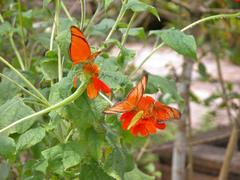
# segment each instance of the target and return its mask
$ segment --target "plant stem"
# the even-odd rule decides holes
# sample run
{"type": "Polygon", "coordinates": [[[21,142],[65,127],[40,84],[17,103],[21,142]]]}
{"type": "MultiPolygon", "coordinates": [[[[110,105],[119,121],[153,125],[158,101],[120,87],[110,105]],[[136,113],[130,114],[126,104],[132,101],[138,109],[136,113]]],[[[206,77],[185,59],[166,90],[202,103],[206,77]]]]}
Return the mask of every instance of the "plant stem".
{"type": "Polygon", "coordinates": [[[61,2],[61,6],[63,9],[65,13],[70,21],[73,21],[73,19],[66,7],[64,3],[63,2],[62,0],[61,2]]]}
{"type": "MultiPolygon", "coordinates": [[[[219,176],[219,180],[227,180],[228,178],[228,174],[230,166],[234,151],[236,150],[238,138],[238,127],[236,123],[235,122],[231,133],[230,139],[228,143],[226,151],[223,162],[220,172],[219,176]]],[[[238,119],[240,117],[239,115],[238,119]]]]}
{"type": "MultiPolygon", "coordinates": [[[[180,30],[183,32],[201,23],[207,22],[208,21],[221,19],[226,18],[235,18],[239,16],[240,16],[240,11],[239,13],[229,14],[223,14],[215,15],[203,18],[199,20],[194,22],[187,26],[180,30]]],[[[165,43],[162,43],[160,44],[155,48],[144,58],[142,62],[130,75],[130,77],[135,74],[138,70],[142,68],[142,67],[152,55],[160,49],[165,43]]]]}
{"type": "Polygon", "coordinates": [[[0,56],[0,61],[10,68],[12,70],[26,83],[36,94],[37,96],[38,94],[38,97],[42,99],[43,103],[44,101],[46,105],[49,105],[49,103],[44,96],[40,93],[36,87],[34,87],[34,85],[27,79],[14,67],[6,60],[0,56]]]}
{"type": "Polygon", "coordinates": [[[53,46],[54,36],[55,30],[56,26],[55,28],[56,24],[55,26],[55,20],[52,27],[51,37],[50,38],[50,43],[49,50],[52,51],[53,50],[53,46]]]}
{"type": "Polygon", "coordinates": [[[110,99],[100,92],[99,91],[99,95],[103,97],[103,99],[105,99],[112,107],[113,104],[110,99]]]}
{"type": "Polygon", "coordinates": [[[66,137],[64,141],[64,143],[67,143],[69,139],[73,133],[73,129],[72,128],[66,137]]]}
{"type": "Polygon", "coordinates": [[[150,138],[147,138],[146,142],[145,142],[140,151],[138,155],[137,156],[136,161],[138,162],[139,161],[146,150],[150,143],[150,138]]]}
{"type": "Polygon", "coordinates": [[[57,45],[58,57],[58,81],[61,81],[63,76],[62,62],[61,59],[61,50],[59,46],[60,45],[57,45]]]}
{"type": "Polygon", "coordinates": [[[25,117],[18,120],[13,123],[12,123],[4,128],[3,127],[0,131],[0,133],[2,133],[13,127],[30,119],[44,114],[57,109],[70,103],[75,100],[80,96],[82,95],[82,94],[85,90],[87,86],[88,82],[89,81],[84,81],[80,86],[73,94],[61,101],[51,106],[40,111],[25,117]]]}
{"type": "Polygon", "coordinates": [[[21,89],[26,93],[37,99],[37,100],[41,102],[45,105],[46,105],[44,101],[40,98],[34,94],[30,92],[30,91],[26,89],[18,83],[12,79],[5,75],[1,73],[0,72],[0,76],[6,79],[21,89]]]}
{"type": "Polygon", "coordinates": [[[124,45],[127,39],[128,35],[128,34],[133,23],[137,15],[137,12],[134,12],[128,24],[125,34],[123,36],[121,43],[122,47],[124,45]]]}
{"type": "Polygon", "coordinates": [[[22,70],[25,71],[25,67],[23,61],[19,52],[17,48],[16,49],[15,41],[14,43],[12,36],[14,35],[11,33],[9,33],[9,37],[10,43],[14,51],[14,53],[15,53],[18,60],[18,64],[19,63],[22,70]]]}
{"type": "MultiPolygon", "coordinates": [[[[21,68],[24,72],[25,68],[23,61],[19,52],[17,49],[12,37],[13,35],[14,34],[10,33],[8,35],[10,42],[10,43],[17,58],[21,68]]],[[[4,20],[1,14],[0,15],[0,22],[3,23],[4,23],[4,20]]]]}
{"type": "Polygon", "coordinates": [[[27,67],[27,69],[30,65],[28,62],[27,58],[26,47],[25,42],[25,38],[23,26],[23,20],[22,13],[21,0],[18,0],[18,7],[19,23],[20,27],[21,31],[20,30],[21,37],[21,41],[23,48],[23,55],[25,62],[25,67],[27,67]]]}
{"type": "Polygon", "coordinates": [[[94,14],[87,25],[85,31],[84,29],[84,34],[87,34],[89,30],[89,29],[92,25],[98,14],[101,9],[101,4],[98,3],[97,9],[96,10],[94,14]]]}
{"type": "Polygon", "coordinates": [[[221,87],[222,90],[223,100],[226,105],[226,109],[228,117],[229,122],[232,123],[232,121],[233,123],[232,118],[229,105],[229,101],[227,91],[225,87],[225,84],[222,73],[221,65],[218,55],[216,55],[216,59],[215,57],[217,68],[217,72],[218,74],[221,87]]]}
{"type": "Polygon", "coordinates": [[[125,5],[127,2],[127,0],[123,0],[121,8],[118,16],[113,26],[105,40],[104,43],[107,42],[115,31],[118,24],[120,22],[126,11],[125,5]]]}
{"type": "Polygon", "coordinates": [[[80,29],[83,30],[85,20],[86,8],[86,4],[85,0],[80,0],[81,8],[81,18],[80,25],[80,29]]]}
{"type": "Polygon", "coordinates": [[[50,45],[49,50],[52,51],[53,49],[53,45],[55,34],[55,30],[57,35],[58,31],[59,19],[59,14],[61,9],[60,2],[60,0],[55,0],[55,11],[54,20],[53,24],[52,29],[50,40],[50,45]]]}

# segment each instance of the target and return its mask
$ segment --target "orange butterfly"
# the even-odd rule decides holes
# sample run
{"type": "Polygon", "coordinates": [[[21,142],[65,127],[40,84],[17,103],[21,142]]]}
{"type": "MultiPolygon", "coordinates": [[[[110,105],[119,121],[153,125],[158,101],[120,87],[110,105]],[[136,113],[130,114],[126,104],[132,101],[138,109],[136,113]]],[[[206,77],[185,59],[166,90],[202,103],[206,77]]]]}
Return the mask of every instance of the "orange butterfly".
{"type": "Polygon", "coordinates": [[[180,119],[181,113],[176,109],[165,105],[159,102],[154,100],[152,97],[143,95],[146,88],[148,77],[147,79],[147,75],[144,75],[138,84],[131,90],[126,99],[122,101],[117,103],[111,107],[104,111],[104,113],[109,114],[123,113],[120,118],[122,125],[123,130],[130,130],[133,135],[138,135],[139,133],[143,136],[150,134],[156,133],[156,129],[163,129],[167,126],[164,121],[174,119],[180,119]]]}
{"type": "MultiPolygon", "coordinates": [[[[80,29],[75,26],[71,26],[70,31],[71,29],[71,42],[69,48],[69,55],[74,65],[81,63],[84,63],[83,68],[83,72],[91,76],[89,83],[87,87],[87,94],[90,99],[92,99],[96,98],[99,92],[100,91],[101,91],[107,95],[110,96],[111,92],[111,90],[103,81],[99,79],[99,73],[100,69],[99,69],[98,65],[93,62],[96,57],[100,54],[100,51],[96,52],[92,54],[91,51],[90,47],[86,39],[80,29]]],[[[77,86],[77,76],[75,76],[73,81],[74,87],[75,89],[77,86]]]]}
{"type": "Polygon", "coordinates": [[[84,35],[79,28],[75,26],[71,26],[70,31],[71,29],[71,42],[69,48],[69,54],[72,61],[74,65],[81,63],[90,62],[94,60],[101,52],[99,51],[92,54],[91,51],[90,47],[84,35]]]}

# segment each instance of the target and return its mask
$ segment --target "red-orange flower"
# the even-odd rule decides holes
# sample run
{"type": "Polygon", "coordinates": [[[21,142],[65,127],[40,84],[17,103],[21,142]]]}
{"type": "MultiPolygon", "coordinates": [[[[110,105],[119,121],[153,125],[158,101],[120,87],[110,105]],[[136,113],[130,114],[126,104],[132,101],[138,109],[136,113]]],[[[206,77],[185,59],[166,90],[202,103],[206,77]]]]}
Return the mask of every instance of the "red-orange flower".
{"type": "Polygon", "coordinates": [[[136,86],[131,90],[126,99],[113,105],[113,106],[104,111],[105,113],[110,114],[123,113],[120,118],[121,123],[124,130],[129,130],[135,136],[140,134],[143,136],[147,136],[147,135],[156,133],[158,129],[164,129],[166,126],[165,121],[173,119],[180,119],[180,112],[176,109],[165,105],[159,102],[154,100],[151,96],[143,96],[147,83],[147,76],[145,75],[136,86]]]}
{"type": "Polygon", "coordinates": [[[131,133],[135,136],[139,134],[143,135],[141,136],[146,136],[150,134],[155,134],[157,131],[157,129],[164,129],[166,126],[166,124],[162,122],[158,122],[153,115],[152,111],[155,100],[152,97],[148,96],[144,96],[146,97],[142,97],[134,110],[127,112],[123,113],[120,118],[121,124],[122,122],[122,128],[125,130],[129,130],[130,128],[131,133]],[[130,124],[131,123],[133,119],[139,112],[141,112],[141,116],[134,120],[137,122],[129,128],[130,124]]]}
{"type": "Polygon", "coordinates": [[[83,68],[83,72],[90,75],[91,76],[90,81],[87,87],[87,94],[90,99],[94,99],[98,94],[100,90],[101,91],[107,95],[110,96],[111,94],[111,90],[103,81],[98,78],[99,74],[99,68],[96,64],[92,63],[87,63],[89,64],[84,64],[83,68]]]}

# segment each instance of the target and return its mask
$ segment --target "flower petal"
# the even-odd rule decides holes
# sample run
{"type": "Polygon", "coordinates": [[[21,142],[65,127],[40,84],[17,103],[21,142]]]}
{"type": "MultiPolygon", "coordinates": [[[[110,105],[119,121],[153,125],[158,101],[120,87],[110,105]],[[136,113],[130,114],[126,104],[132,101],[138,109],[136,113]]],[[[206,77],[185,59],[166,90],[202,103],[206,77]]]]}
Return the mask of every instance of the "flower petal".
{"type": "Polygon", "coordinates": [[[147,129],[145,128],[144,124],[140,124],[139,127],[139,131],[141,135],[145,137],[146,136],[149,134],[147,129]]]}
{"type": "Polygon", "coordinates": [[[87,87],[87,94],[90,99],[92,99],[96,98],[97,94],[98,96],[98,91],[95,87],[93,83],[94,82],[90,82],[87,87]]]}
{"type": "Polygon", "coordinates": [[[166,124],[164,123],[156,123],[155,126],[156,128],[161,129],[165,129],[166,128],[166,124]]]}
{"type": "Polygon", "coordinates": [[[156,128],[154,123],[152,122],[147,122],[146,121],[145,126],[149,133],[154,134],[156,133],[156,128]]]}
{"type": "Polygon", "coordinates": [[[122,123],[122,128],[125,130],[127,130],[130,123],[132,119],[135,115],[136,113],[134,111],[130,111],[130,112],[123,113],[120,118],[120,120],[122,123]]]}
{"type": "Polygon", "coordinates": [[[103,81],[99,79],[95,76],[93,78],[93,82],[95,86],[98,90],[100,90],[106,94],[106,95],[110,96],[111,94],[111,90],[103,81]]]}

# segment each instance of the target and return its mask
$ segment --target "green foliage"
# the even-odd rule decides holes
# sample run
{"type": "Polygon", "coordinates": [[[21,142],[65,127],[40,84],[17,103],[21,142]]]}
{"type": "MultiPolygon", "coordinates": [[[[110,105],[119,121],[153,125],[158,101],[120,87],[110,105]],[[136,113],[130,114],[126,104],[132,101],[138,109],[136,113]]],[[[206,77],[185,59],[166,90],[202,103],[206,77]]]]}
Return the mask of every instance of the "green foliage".
{"type": "MultiPolygon", "coordinates": [[[[131,28],[128,33],[129,36],[138,37],[136,38],[142,39],[144,39],[142,40],[146,39],[146,35],[144,30],[145,29],[141,27],[139,28],[131,28]]],[[[122,34],[125,34],[127,30],[127,28],[122,28],[118,29],[120,30],[122,34]]]]}
{"type": "MultiPolygon", "coordinates": [[[[7,102],[0,106],[0,117],[2,117],[0,123],[0,127],[1,129],[14,122],[22,118],[34,113],[33,109],[25,104],[24,103],[22,99],[18,98],[14,98],[12,99],[7,101],[7,102]]],[[[27,130],[29,128],[30,128],[36,118],[31,118],[31,120],[27,122],[22,123],[10,129],[5,133],[7,134],[20,133],[20,134],[27,130]]]]}
{"type": "Polygon", "coordinates": [[[190,35],[186,35],[182,32],[178,30],[174,29],[169,29],[167,30],[155,31],[151,31],[149,35],[154,34],[160,37],[164,43],[171,47],[174,50],[180,54],[181,54],[194,60],[197,60],[197,56],[196,51],[197,48],[196,43],[194,37],[190,35]]]}
{"type": "Polygon", "coordinates": [[[148,5],[148,4],[138,0],[128,0],[127,4],[126,5],[126,9],[130,9],[135,12],[145,12],[147,11],[152,14],[156,17],[157,17],[158,20],[160,20],[159,14],[158,13],[155,7],[154,7],[150,5],[148,5]]]}
{"type": "Polygon", "coordinates": [[[80,174],[79,178],[83,180],[94,180],[98,179],[105,180],[111,180],[115,179],[113,178],[104,172],[104,168],[103,170],[98,163],[93,161],[88,164],[84,164],[81,168],[80,174]]]}
{"type": "Polygon", "coordinates": [[[150,75],[148,78],[148,84],[146,92],[149,93],[155,93],[159,90],[161,90],[162,93],[166,94],[170,94],[177,102],[182,107],[184,102],[181,96],[179,94],[177,90],[177,88],[175,82],[166,78],[165,78],[158,76],[150,75]]]}
{"type": "Polygon", "coordinates": [[[142,172],[136,167],[132,170],[133,171],[127,172],[124,176],[124,178],[127,180],[154,180],[155,178],[151,176],[147,175],[142,172]]]}
{"type": "Polygon", "coordinates": [[[16,145],[14,139],[11,138],[6,136],[0,136],[0,146],[5,148],[1,148],[0,151],[0,155],[7,158],[12,156],[14,154],[16,147],[16,145]]]}
{"type": "Polygon", "coordinates": [[[16,145],[17,150],[20,151],[20,150],[29,148],[42,141],[42,140],[45,136],[46,134],[44,129],[40,127],[38,128],[31,129],[22,134],[21,135],[18,140],[17,144],[16,145]]]}

